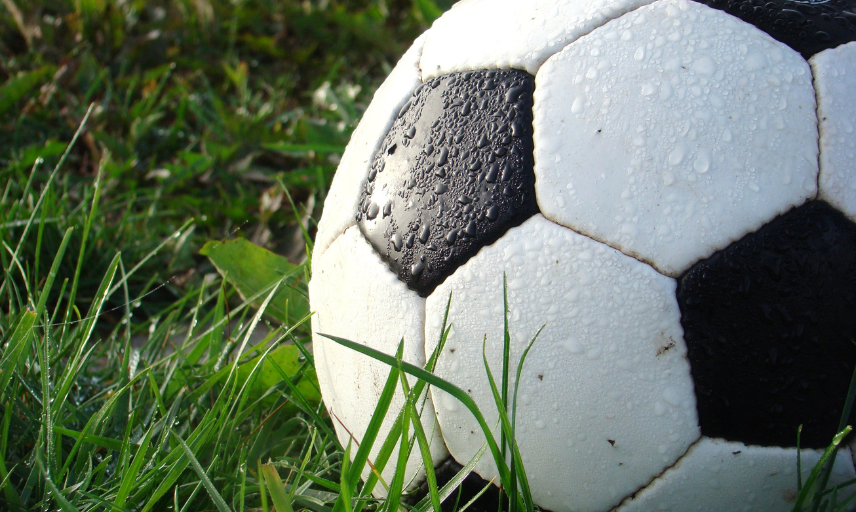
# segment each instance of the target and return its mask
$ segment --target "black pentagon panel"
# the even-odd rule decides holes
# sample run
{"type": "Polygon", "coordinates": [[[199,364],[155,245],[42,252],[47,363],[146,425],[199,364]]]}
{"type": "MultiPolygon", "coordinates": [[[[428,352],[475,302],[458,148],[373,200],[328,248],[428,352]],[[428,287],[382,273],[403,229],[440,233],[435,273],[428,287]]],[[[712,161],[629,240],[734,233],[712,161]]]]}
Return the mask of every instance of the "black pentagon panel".
{"type": "MultiPolygon", "coordinates": [[[[796,447],[798,425],[803,424],[801,446],[813,448],[827,447],[836,432],[856,360],[856,348],[851,340],[856,340],[856,225],[822,201],[812,201],[787,213],[692,267],[679,281],[678,297],[693,379],[702,434],[756,445],[796,447]]],[[[856,410],[848,422],[856,421],[856,410]]]]}
{"type": "Polygon", "coordinates": [[[375,156],[362,192],[357,218],[361,231],[395,273],[412,289],[425,296],[481,248],[494,242],[510,228],[518,225],[538,212],[534,191],[532,107],[533,103],[534,77],[520,70],[498,70],[448,74],[422,84],[402,108],[375,156]]]}
{"type": "Polygon", "coordinates": [[[842,44],[856,40],[856,1],[852,0],[694,0],[700,3],[726,12],[764,31],[774,38],[798,52],[806,59],[823,50],[836,47],[842,44]]]}

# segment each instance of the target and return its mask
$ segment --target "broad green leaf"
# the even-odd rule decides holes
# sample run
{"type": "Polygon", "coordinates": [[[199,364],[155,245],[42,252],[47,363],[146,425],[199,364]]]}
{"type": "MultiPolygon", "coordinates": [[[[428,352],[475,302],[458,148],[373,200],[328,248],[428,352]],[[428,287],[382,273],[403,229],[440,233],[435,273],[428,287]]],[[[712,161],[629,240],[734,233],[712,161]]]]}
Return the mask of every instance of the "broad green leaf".
{"type": "MultiPolygon", "coordinates": [[[[54,140],[45,141],[47,142],[34,144],[22,150],[19,157],[13,164],[17,169],[28,169],[32,167],[39,158],[48,159],[62,155],[67,146],[65,143],[54,140]]],[[[6,100],[0,96],[0,111],[2,111],[2,103],[6,100]]]]}
{"type": "Polygon", "coordinates": [[[308,152],[321,153],[342,153],[346,149],[342,145],[321,143],[303,144],[292,144],[281,142],[264,144],[263,148],[270,150],[293,156],[305,156],[308,152]]]}
{"type": "Polygon", "coordinates": [[[75,8],[78,13],[82,13],[88,16],[94,16],[103,13],[106,8],[107,4],[106,0],[77,0],[75,3],[75,8]]]}
{"type": "MultiPolygon", "coordinates": [[[[299,349],[294,345],[281,345],[265,356],[261,355],[249,361],[242,364],[238,367],[238,383],[244,382],[249,376],[261,357],[265,358],[249,391],[251,398],[259,397],[282,380],[282,376],[274,365],[274,363],[287,375],[293,377],[299,372],[304,363],[299,359],[301,355],[299,349]]],[[[315,404],[319,403],[321,399],[315,371],[311,366],[305,365],[304,372],[300,379],[295,386],[307,400],[315,404]]]]}
{"type": "Polygon", "coordinates": [[[33,90],[40,86],[45,79],[53,73],[54,69],[52,66],[45,66],[35,70],[19,74],[7,80],[0,88],[0,114],[4,113],[17,103],[21,99],[31,94],[33,90]]]}
{"type": "MultiPolygon", "coordinates": [[[[283,257],[275,254],[244,239],[236,239],[224,242],[210,241],[200,250],[200,254],[208,257],[222,276],[236,288],[239,293],[245,300],[272,286],[287,276],[292,276],[296,280],[303,275],[302,266],[293,264],[283,257]]],[[[293,281],[287,278],[268,306],[266,313],[287,325],[292,325],[309,313],[308,302],[303,294],[293,287],[293,281]]],[[[259,304],[253,303],[257,308],[259,304]]]]}
{"type": "Polygon", "coordinates": [[[426,24],[431,24],[442,15],[442,11],[433,0],[414,0],[415,7],[422,16],[426,24]]]}

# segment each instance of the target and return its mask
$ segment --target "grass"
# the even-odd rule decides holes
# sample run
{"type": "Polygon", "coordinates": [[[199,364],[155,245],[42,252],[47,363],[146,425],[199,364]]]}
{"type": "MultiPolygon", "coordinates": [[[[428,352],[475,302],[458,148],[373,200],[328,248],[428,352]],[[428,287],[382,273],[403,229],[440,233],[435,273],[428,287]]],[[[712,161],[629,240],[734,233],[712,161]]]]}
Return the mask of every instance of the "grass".
{"type": "MultiPolygon", "coordinates": [[[[4,345],[0,362],[3,412],[0,434],[0,477],[6,510],[54,507],[64,510],[207,510],[242,510],[257,502],[271,470],[287,473],[292,503],[322,504],[329,497],[305,475],[322,475],[336,468],[342,457],[326,423],[306,420],[318,417],[320,405],[307,356],[284,357],[278,346],[289,340],[296,352],[306,334],[302,325],[272,327],[262,342],[250,347],[251,334],[263,324],[262,314],[280,286],[297,284],[298,276],[284,279],[234,308],[228,308],[231,293],[216,280],[206,280],[176,301],[140,322],[134,321],[135,300],[131,300],[127,285],[139,265],[131,265],[120,251],[113,255],[87,310],[79,311],[71,295],[55,289],[75,290],[87,252],[85,245],[99,241],[86,235],[96,211],[99,180],[95,180],[91,207],[78,213],[84,247],[74,256],[68,252],[74,228],[68,228],[43,283],[31,288],[27,263],[6,257],[1,329],[4,345]],[[255,386],[269,362],[289,380],[264,388],[255,386]],[[76,274],[61,276],[61,264],[68,255],[77,258],[76,274]],[[102,319],[109,313],[120,319],[114,325],[102,319]],[[121,308],[109,310],[111,298],[123,304],[121,308]],[[249,307],[254,298],[263,300],[258,310],[249,307]]],[[[178,231],[160,248],[167,251],[182,242],[178,231]]],[[[38,218],[37,208],[27,218],[38,218]]]]}
{"type": "MultiPolygon", "coordinates": [[[[93,218],[92,234],[102,247],[89,246],[88,264],[81,269],[80,297],[89,301],[114,252],[120,249],[129,261],[139,261],[188,219],[195,221],[182,250],[156,253],[127,284],[132,298],[147,293],[149,286],[171,280],[144,303],[138,315],[166,306],[213,269],[196,252],[205,241],[241,236],[299,261],[304,257],[301,227],[311,232],[339,157],[374,90],[414,38],[428,26],[440,9],[430,0],[3,0],[0,10],[0,152],[0,199],[16,200],[41,189],[91,103],[95,105],[80,143],[75,145],[44,206],[45,228],[37,256],[35,238],[27,238],[21,254],[50,262],[63,236],[64,217],[87,206],[96,174],[101,172],[99,214],[93,218]]],[[[69,248],[74,253],[82,246],[79,232],[72,235],[69,248]]],[[[16,240],[20,232],[13,229],[0,237],[16,240]]],[[[0,219],[2,227],[21,219],[0,219]]]]}
{"type": "MultiPolygon", "coordinates": [[[[370,353],[391,366],[370,430],[360,444],[340,445],[320,400],[308,338],[306,287],[313,227],[339,156],[372,93],[411,40],[452,3],[438,0],[180,0],[175,2],[134,0],[1,0],[0,13],[0,238],[0,510],[37,510],[356,512],[367,510],[435,510],[443,500],[455,501],[458,511],[472,507],[455,490],[482,455],[496,458],[508,510],[534,509],[515,436],[516,376],[508,361],[509,329],[506,321],[505,364],[490,381],[501,420],[496,436],[482,418],[487,443],[451,481],[440,486],[427,459],[428,493],[409,498],[402,467],[388,483],[379,476],[383,468],[415,450],[430,458],[419,414],[429,384],[446,390],[482,417],[467,395],[431,374],[435,356],[421,369],[390,355],[370,353]],[[264,275],[239,275],[234,265],[243,258],[269,271],[264,275]],[[388,409],[397,386],[409,397],[401,412],[388,409]],[[378,430],[382,417],[397,415],[391,434],[383,438],[378,430]],[[244,238],[287,258],[227,240],[244,238]],[[368,462],[376,469],[364,483],[359,478],[368,462]],[[370,493],[384,486],[388,500],[375,500],[370,493]],[[369,450],[377,444],[379,455],[369,462],[369,450]],[[411,388],[404,374],[419,378],[411,388]]],[[[825,490],[828,474],[819,466],[802,485],[801,510],[834,510],[838,490],[825,490]]],[[[834,444],[823,459],[835,460],[834,444]]]]}

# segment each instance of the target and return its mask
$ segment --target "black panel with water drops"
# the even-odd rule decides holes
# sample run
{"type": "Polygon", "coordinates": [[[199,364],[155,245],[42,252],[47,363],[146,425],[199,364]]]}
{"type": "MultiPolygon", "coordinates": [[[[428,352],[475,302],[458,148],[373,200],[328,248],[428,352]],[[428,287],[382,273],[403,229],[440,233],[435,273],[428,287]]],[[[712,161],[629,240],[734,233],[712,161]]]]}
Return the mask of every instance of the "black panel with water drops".
{"type": "Polygon", "coordinates": [[[532,118],[534,77],[518,69],[457,73],[439,77],[421,85],[402,109],[375,156],[362,192],[357,218],[361,231],[401,280],[424,297],[481,248],[494,242],[505,232],[538,212],[534,189],[532,118]]]}
{"type": "Polygon", "coordinates": [[[818,52],[856,40],[856,0],[694,0],[700,3],[722,10],[755,26],[794,49],[807,59],[818,52]]]}
{"type": "MultiPolygon", "coordinates": [[[[789,212],[691,268],[679,281],[678,296],[696,394],[701,430],[704,435],[766,446],[796,446],[798,424],[803,426],[801,445],[813,448],[826,447],[835,434],[856,360],[856,348],[851,340],[856,340],[856,225],[825,203],[815,200],[789,212]]],[[[856,412],[852,413],[848,423],[856,422],[856,412]]]]}

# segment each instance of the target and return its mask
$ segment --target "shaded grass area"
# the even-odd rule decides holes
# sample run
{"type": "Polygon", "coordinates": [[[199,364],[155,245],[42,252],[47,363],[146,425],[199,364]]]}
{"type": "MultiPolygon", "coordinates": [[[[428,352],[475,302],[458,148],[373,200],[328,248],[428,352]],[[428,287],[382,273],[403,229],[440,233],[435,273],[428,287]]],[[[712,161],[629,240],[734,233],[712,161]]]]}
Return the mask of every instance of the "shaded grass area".
{"type": "MultiPolygon", "coordinates": [[[[46,225],[40,258],[47,259],[57,250],[67,212],[89,202],[83,186],[92,184],[98,169],[102,169],[100,214],[93,223],[101,247],[94,247],[81,277],[81,297],[89,299],[110,261],[106,255],[119,248],[133,261],[150,251],[165,236],[192,217],[195,227],[186,250],[171,254],[162,253],[148,262],[145,271],[128,283],[134,296],[145,292],[148,278],[178,276],[170,285],[181,289],[161,298],[160,306],[180,295],[186,283],[197,278],[204,260],[194,254],[202,241],[241,235],[299,261],[305,252],[299,224],[311,231],[340,154],[371,95],[398,57],[440,11],[431,0],[190,0],[168,1],[130,0],[4,0],[0,9],[0,141],[0,192],[5,201],[21,198],[31,178],[31,191],[39,191],[90,104],[96,105],[80,142],[73,150],[45,207],[46,225]]],[[[24,252],[34,258],[34,241],[28,241],[24,252]]],[[[79,235],[74,234],[70,247],[81,247],[79,235]]],[[[17,220],[0,218],[0,224],[7,226],[17,220]]],[[[15,239],[14,228],[0,236],[15,239]]]]}
{"type": "Polygon", "coordinates": [[[21,236],[13,246],[6,241],[2,261],[5,276],[0,285],[0,405],[0,510],[243,510],[262,502],[264,471],[283,471],[293,503],[319,507],[332,498],[323,485],[308,479],[335,471],[342,456],[322,411],[310,353],[305,349],[306,330],[302,320],[286,325],[269,325],[261,319],[280,287],[302,290],[305,276],[300,265],[244,301],[232,299],[232,292],[217,278],[203,279],[165,307],[150,310],[143,321],[134,317],[147,299],[130,296],[130,279],[145,270],[144,262],[185,245],[192,225],[185,222],[139,261],[129,260],[122,251],[114,251],[87,305],[76,299],[90,247],[104,242],[95,229],[103,169],[93,183],[82,188],[88,203],[71,215],[55,254],[45,264],[44,279],[33,279],[41,265],[25,259],[24,240],[33,239],[39,255],[45,226],[43,209],[57,181],[49,178],[40,194],[3,204],[4,216],[22,221],[21,236]],[[249,344],[254,330],[266,332],[258,344],[249,344]],[[76,234],[82,242],[79,250],[72,250],[71,241],[76,234]]]}

